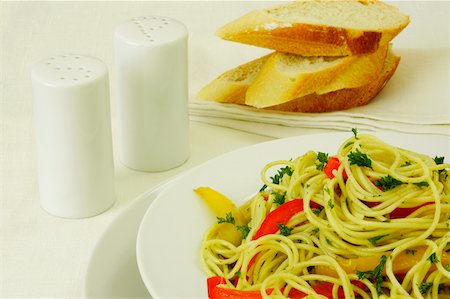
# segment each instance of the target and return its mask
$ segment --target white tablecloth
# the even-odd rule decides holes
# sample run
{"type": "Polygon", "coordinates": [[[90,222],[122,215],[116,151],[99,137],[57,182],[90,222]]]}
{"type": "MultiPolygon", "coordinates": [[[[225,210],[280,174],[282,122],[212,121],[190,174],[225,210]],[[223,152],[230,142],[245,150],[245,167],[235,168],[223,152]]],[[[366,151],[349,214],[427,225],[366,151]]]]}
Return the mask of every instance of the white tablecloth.
{"type": "MultiPolygon", "coordinates": [[[[56,54],[75,53],[91,55],[100,58],[108,65],[111,75],[111,94],[113,142],[116,149],[116,112],[114,82],[115,71],[113,61],[113,32],[116,24],[129,18],[144,15],[161,15],[179,19],[187,25],[190,33],[189,65],[190,93],[192,99],[200,87],[225,70],[263,54],[268,51],[253,47],[222,41],[213,32],[223,24],[255,8],[267,6],[268,2],[163,2],[2,2],[0,4],[0,221],[0,298],[21,297],[72,298],[81,297],[88,260],[95,243],[106,227],[128,202],[160,182],[213,157],[237,148],[265,141],[271,138],[246,132],[244,125],[237,130],[191,121],[191,157],[187,163],[170,171],[158,173],[137,172],[126,168],[116,159],[115,164],[115,174],[117,202],[110,210],[96,217],[78,220],[61,219],[48,214],[40,208],[37,191],[35,147],[30,82],[30,67],[33,62],[56,54]]],[[[411,23],[394,42],[398,48],[428,49],[449,47],[449,2],[402,2],[394,3],[411,16],[411,23]]],[[[305,134],[328,131],[322,129],[297,129],[296,134],[305,134]]],[[[447,107],[435,107],[445,113],[449,113],[447,107]]],[[[217,123],[223,126],[231,126],[224,123],[217,123]]]]}

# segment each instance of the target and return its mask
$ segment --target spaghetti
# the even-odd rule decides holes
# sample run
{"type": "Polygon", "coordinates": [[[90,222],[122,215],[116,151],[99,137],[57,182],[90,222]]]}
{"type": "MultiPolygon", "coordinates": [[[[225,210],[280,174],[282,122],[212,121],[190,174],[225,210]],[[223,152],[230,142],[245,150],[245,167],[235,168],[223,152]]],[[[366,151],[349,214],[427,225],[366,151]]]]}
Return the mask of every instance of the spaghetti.
{"type": "Polygon", "coordinates": [[[276,161],[265,166],[262,171],[263,188],[235,212],[221,222],[229,222],[227,227],[241,232],[243,239],[234,244],[217,233],[222,228],[215,224],[205,235],[201,249],[201,259],[205,271],[210,278],[209,285],[209,298],[450,298],[450,179],[447,172],[450,165],[443,163],[443,157],[434,158],[389,145],[371,135],[357,135],[355,130],[354,135],[343,143],[334,158],[325,153],[308,152],[294,160],[276,161]],[[240,219],[240,225],[235,223],[235,217],[240,219]]]}

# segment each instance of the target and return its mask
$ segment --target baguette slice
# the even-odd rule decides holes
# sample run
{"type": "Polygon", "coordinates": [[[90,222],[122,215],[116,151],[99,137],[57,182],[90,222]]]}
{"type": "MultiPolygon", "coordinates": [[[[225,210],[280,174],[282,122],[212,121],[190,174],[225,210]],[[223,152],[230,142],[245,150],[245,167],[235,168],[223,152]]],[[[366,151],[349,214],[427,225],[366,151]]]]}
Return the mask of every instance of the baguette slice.
{"type": "MultiPolygon", "coordinates": [[[[367,104],[371,100],[378,94],[394,73],[400,61],[399,57],[395,56],[390,47],[382,66],[381,73],[372,74],[376,78],[362,86],[341,89],[322,94],[313,93],[290,101],[285,103],[268,107],[265,109],[296,112],[327,112],[346,109],[367,104]]],[[[227,103],[233,103],[245,105],[245,95],[246,91],[256,76],[261,65],[268,56],[263,56],[259,61],[255,60],[237,67],[223,74],[203,88],[200,92],[198,98],[202,100],[208,100],[227,103]]],[[[355,68],[355,76],[359,74],[355,68]]]]}
{"type": "Polygon", "coordinates": [[[292,53],[307,56],[336,56],[359,55],[376,51],[380,45],[386,45],[409,24],[409,17],[401,12],[396,7],[374,0],[299,0],[276,6],[270,8],[253,11],[227,24],[218,30],[216,34],[223,39],[271,49],[282,52],[292,53]]]}
{"type": "Polygon", "coordinates": [[[280,104],[316,92],[321,93],[325,93],[339,89],[360,86],[368,83],[378,77],[384,62],[388,48],[384,46],[377,51],[371,54],[355,56],[333,57],[308,57],[292,54],[288,54],[277,52],[270,56],[266,63],[265,63],[246,92],[245,104],[259,108],[263,108],[280,104]]]}
{"type": "Polygon", "coordinates": [[[250,85],[260,70],[271,54],[270,54],[241,65],[220,75],[220,76],[208,84],[200,90],[197,96],[198,100],[209,100],[218,102],[229,103],[245,104],[245,95],[250,85]]]}
{"type": "Polygon", "coordinates": [[[390,51],[389,51],[384,64],[381,75],[377,79],[370,83],[360,87],[342,89],[320,95],[314,93],[291,101],[286,103],[266,108],[270,110],[311,113],[328,112],[347,109],[368,104],[371,100],[375,98],[394,74],[401,59],[390,51]]]}
{"type": "MultiPolygon", "coordinates": [[[[325,93],[344,88],[351,88],[365,85],[379,77],[386,56],[387,46],[372,54],[358,56],[347,58],[345,64],[341,61],[339,68],[343,70],[338,74],[336,74],[336,66],[331,67],[325,63],[328,67],[316,73],[301,73],[295,74],[302,79],[297,82],[293,81],[289,78],[285,78],[284,89],[294,86],[299,88],[301,93],[306,94],[315,92],[318,93],[325,93]],[[305,92],[306,85],[310,87],[308,92],[305,92]],[[302,82],[310,80],[303,87],[302,82]],[[317,81],[319,77],[324,81],[317,81]],[[330,69],[334,71],[327,73],[330,69]]],[[[262,76],[258,75],[263,66],[271,59],[277,59],[286,55],[285,60],[294,55],[275,52],[239,66],[224,73],[204,87],[199,92],[197,98],[201,100],[208,100],[227,103],[245,104],[245,100],[246,94],[249,88],[254,82],[256,77],[259,76],[263,90],[268,90],[268,94],[273,94],[272,88],[278,88],[277,92],[279,93],[280,86],[274,87],[274,82],[271,75],[262,76]]],[[[316,58],[307,58],[300,56],[296,59],[302,63],[295,68],[306,72],[306,67],[301,68],[301,65],[305,65],[309,68],[314,68],[319,69],[319,66],[312,66],[308,65],[313,61],[320,61],[316,58]]],[[[266,105],[271,106],[282,103],[277,97],[273,102],[266,105]]],[[[334,58],[335,63],[341,60],[334,58]]],[[[265,96],[264,91],[262,91],[261,97],[265,96]]]]}

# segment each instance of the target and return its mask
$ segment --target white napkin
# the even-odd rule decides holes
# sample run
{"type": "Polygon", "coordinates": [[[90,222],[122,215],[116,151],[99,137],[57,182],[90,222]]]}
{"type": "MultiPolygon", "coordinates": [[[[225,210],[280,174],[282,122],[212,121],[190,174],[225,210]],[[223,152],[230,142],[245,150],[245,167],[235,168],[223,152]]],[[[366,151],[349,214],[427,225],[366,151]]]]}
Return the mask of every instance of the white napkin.
{"type": "Polygon", "coordinates": [[[320,129],[347,131],[354,127],[367,131],[393,131],[406,133],[450,135],[450,106],[449,73],[448,69],[450,49],[445,48],[435,49],[404,49],[394,50],[397,55],[401,56],[401,62],[395,74],[376,98],[367,105],[347,110],[327,113],[295,113],[264,110],[233,104],[224,104],[206,101],[191,100],[189,106],[192,120],[223,126],[273,137],[284,137],[308,133],[320,129]]]}

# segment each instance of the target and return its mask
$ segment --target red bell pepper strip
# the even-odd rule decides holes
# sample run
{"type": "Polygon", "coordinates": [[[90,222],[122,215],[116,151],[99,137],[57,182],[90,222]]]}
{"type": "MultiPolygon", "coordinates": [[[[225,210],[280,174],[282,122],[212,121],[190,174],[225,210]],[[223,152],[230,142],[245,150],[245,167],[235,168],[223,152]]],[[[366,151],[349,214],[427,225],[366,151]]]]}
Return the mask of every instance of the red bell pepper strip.
{"type": "MultiPolygon", "coordinates": [[[[226,282],[225,278],[218,276],[214,276],[207,279],[208,291],[208,297],[211,299],[242,299],[246,298],[255,299],[261,299],[262,297],[260,291],[249,291],[232,289],[219,287],[218,285],[227,283],[226,282]]],[[[328,282],[324,282],[313,286],[314,291],[319,294],[331,299],[333,298],[333,284],[328,282]]],[[[307,294],[296,289],[292,289],[288,294],[289,298],[295,299],[299,299],[303,298],[307,296],[307,294]]],[[[365,289],[365,284],[359,281],[355,280],[351,282],[352,284],[362,289],[365,289]]],[[[342,287],[338,287],[338,298],[345,299],[345,294],[342,287]]],[[[267,294],[270,294],[274,289],[269,289],[267,294]]]]}
{"type": "Polygon", "coordinates": [[[393,210],[390,214],[390,218],[392,219],[399,218],[405,218],[418,209],[422,207],[427,205],[434,204],[434,202],[428,202],[417,206],[409,208],[397,208],[393,210]]]}
{"type": "MultiPolygon", "coordinates": [[[[225,278],[218,276],[215,276],[207,278],[208,296],[211,299],[242,299],[246,298],[253,299],[262,299],[261,292],[259,291],[249,291],[232,289],[220,287],[221,284],[226,284],[225,278]]],[[[270,289],[267,294],[270,294],[274,289],[270,289]]]]}
{"type": "MultiPolygon", "coordinates": [[[[276,233],[279,229],[279,224],[285,225],[293,216],[300,212],[304,211],[303,199],[294,199],[284,203],[274,210],[269,213],[264,220],[255,235],[253,236],[253,240],[256,240],[263,236],[276,233]]],[[[311,201],[311,208],[317,208],[321,206],[311,201]]]]}
{"type": "MultiPolygon", "coordinates": [[[[292,217],[298,213],[303,211],[304,209],[303,199],[298,199],[298,198],[284,203],[274,210],[269,213],[264,220],[260,227],[256,233],[251,240],[256,240],[263,236],[276,233],[279,229],[279,224],[285,225],[292,217]]],[[[248,265],[248,269],[250,269],[256,259],[257,255],[255,255],[250,261],[248,265]]],[[[311,208],[318,208],[323,207],[316,203],[311,201],[311,208]]]]}
{"type": "MultiPolygon", "coordinates": [[[[340,166],[341,163],[337,157],[330,157],[324,167],[324,172],[330,179],[334,178],[333,170],[337,170],[340,166]]],[[[345,170],[344,168],[343,175],[344,180],[348,180],[348,176],[345,170]]]]}

